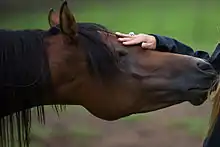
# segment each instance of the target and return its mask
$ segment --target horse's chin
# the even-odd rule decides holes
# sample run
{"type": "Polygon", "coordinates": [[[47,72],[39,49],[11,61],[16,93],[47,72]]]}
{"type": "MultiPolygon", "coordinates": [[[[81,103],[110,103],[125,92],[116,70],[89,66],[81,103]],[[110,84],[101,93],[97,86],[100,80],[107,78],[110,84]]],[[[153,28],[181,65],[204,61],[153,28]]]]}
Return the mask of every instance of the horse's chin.
{"type": "Polygon", "coordinates": [[[195,106],[199,106],[203,104],[203,103],[206,101],[201,99],[202,100],[198,101],[199,100],[193,101],[194,100],[190,101],[191,104],[195,106]]]}
{"type": "Polygon", "coordinates": [[[200,106],[201,105],[207,100],[208,96],[208,90],[192,90],[196,93],[196,97],[195,95],[194,99],[189,100],[190,103],[195,106],[200,106]]]}

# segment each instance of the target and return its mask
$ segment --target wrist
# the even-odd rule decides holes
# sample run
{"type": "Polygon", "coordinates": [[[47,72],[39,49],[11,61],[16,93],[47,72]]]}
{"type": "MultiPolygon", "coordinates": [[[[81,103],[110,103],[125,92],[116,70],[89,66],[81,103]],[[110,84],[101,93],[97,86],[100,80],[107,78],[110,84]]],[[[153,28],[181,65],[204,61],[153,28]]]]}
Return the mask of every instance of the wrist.
{"type": "Polygon", "coordinates": [[[153,37],[154,37],[154,43],[155,49],[157,49],[159,44],[159,40],[157,36],[158,35],[152,34],[148,34],[153,37]]]}
{"type": "Polygon", "coordinates": [[[156,49],[157,45],[157,42],[156,37],[152,36],[151,35],[152,41],[152,48],[155,49],[156,49]]]}
{"type": "Polygon", "coordinates": [[[153,35],[149,35],[151,34],[145,36],[146,40],[145,38],[146,42],[150,42],[151,44],[151,49],[156,49],[157,45],[157,38],[153,35]]]}

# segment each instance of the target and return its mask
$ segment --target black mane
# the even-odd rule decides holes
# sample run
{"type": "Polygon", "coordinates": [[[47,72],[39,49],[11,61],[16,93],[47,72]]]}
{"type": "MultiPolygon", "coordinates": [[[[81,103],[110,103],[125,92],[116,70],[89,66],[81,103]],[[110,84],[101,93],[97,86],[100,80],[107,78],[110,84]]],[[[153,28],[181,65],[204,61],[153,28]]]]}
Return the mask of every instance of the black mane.
{"type": "MultiPolygon", "coordinates": [[[[31,124],[31,109],[23,109],[29,106],[29,102],[43,100],[43,97],[51,90],[50,87],[51,80],[48,62],[45,52],[46,45],[43,41],[44,37],[60,33],[59,26],[50,28],[48,31],[38,30],[22,30],[18,31],[4,30],[0,30],[0,94],[1,98],[0,109],[0,145],[3,147],[8,147],[15,146],[15,140],[18,139],[19,146],[29,147],[29,136],[31,124]],[[18,105],[21,105],[20,112],[11,115],[13,107],[18,105]],[[2,116],[9,115],[6,117],[2,116]]],[[[106,40],[110,32],[103,26],[93,23],[78,23],[78,44],[83,47],[84,50],[87,57],[88,67],[92,75],[103,78],[102,80],[114,75],[117,70],[117,55],[114,51],[113,47],[111,48],[107,45],[98,31],[106,32],[106,40]]],[[[45,123],[44,106],[37,106],[36,109],[38,118],[41,123],[45,123]]],[[[55,106],[56,111],[59,112],[58,106],[55,106]]],[[[63,106],[59,108],[62,110],[63,106]]]]}
{"type": "Polygon", "coordinates": [[[96,75],[104,80],[109,78],[113,76],[118,70],[117,65],[118,59],[118,55],[115,51],[114,46],[106,39],[108,39],[108,35],[113,33],[109,31],[103,26],[99,24],[91,23],[78,23],[78,40],[80,45],[82,45],[85,50],[85,52],[87,56],[88,67],[93,74],[96,75]],[[102,36],[101,36],[99,32],[103,32],[106,33],[102,36]],[[107,45],[107,41],[108,43],[112,46],[107,45]],[[104,35],[105,38],[103,38],[104,35]]]}
{"type": "MultiPolygon", "coordinates": [[[[21,147],[22,145],[21,140],[26,140],[23,146],[28,146],[29,141],[28,136],[30,130],[31,110],[29,109],[25,109],[28,105],[31,109],[30,100],[32,105],[36,101],[38,102],[43,99],[43,98],[49,90],[50,77],[50,73],[47,59],[45,53],[43,39],[46,34],[44,31],[38,30],[26,30],[20,31],[4,30],[0,30],[0,94],[1,98],[0,109],[0,146],[15,146],[14,144],[15,138],[18,138],[21,147]],[[21,110],[18,112],[14,115],[12,114],[13,110],[21,110]],[[15,130],[17,127],[17,131],[15,130]]],[[[41,120],[44,117],[43,112],[44,111],[43,106],[38,106],[37,111],[41,120]]]]}

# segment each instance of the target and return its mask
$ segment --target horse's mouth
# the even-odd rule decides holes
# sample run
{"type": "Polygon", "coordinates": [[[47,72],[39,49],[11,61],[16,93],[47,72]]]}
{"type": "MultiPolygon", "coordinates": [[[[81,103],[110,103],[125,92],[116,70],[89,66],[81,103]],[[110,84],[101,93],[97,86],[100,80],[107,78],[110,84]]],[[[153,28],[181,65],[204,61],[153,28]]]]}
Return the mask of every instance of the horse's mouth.
{"type": "Polygon", "coordinates": [[[191,104],[195,106],[198,106],[204,103],[208,97],[208,95],[217,90],[218,86],[219,83],[217,81],[215,82],[210,86],[212,87],[200,88],[195,88],[189,89],[190,91],[200,93],[200,98],[198,99],[194,99],[190,101],[191,104]]]}
{"type": "Polygon", "coordinates": [[[190,102],[192,105],[197,106],[201,105],[206,101],[207,97],[207,96],[203,97],[199,98],[201,99],[191,100],[190,102]]]}
{"type": "Polygon", "coordinates": [[[192,96],[188,101],[193,105],[196,106],[198,106],[204,103],[208,97],[208,94],[210,90],[210,88],[191,88],[187,90],[190,91],[188,92],[195,94],[195,97],[192,96]]]}
{"type": "Polygon", "coordinates": [[[186,91],[194,93],[201,93],[201,94],[205,93],[210,92],[211,88],[211,87],[208,86],[204,87],[198,87],[200,86],[196,87],[190,88],[186,91]]]}

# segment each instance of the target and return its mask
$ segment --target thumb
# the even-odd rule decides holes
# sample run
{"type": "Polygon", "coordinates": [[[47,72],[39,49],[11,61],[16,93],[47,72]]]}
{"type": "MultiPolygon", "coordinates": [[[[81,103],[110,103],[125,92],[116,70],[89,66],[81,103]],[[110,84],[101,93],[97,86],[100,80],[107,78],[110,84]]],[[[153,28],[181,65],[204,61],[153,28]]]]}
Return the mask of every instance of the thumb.
{"type": "Polygon", "coordinates": [[[149,43],[143,42],[141,45],[142,48],[145,49],[151,49],[151,43],[149,43]]]}

